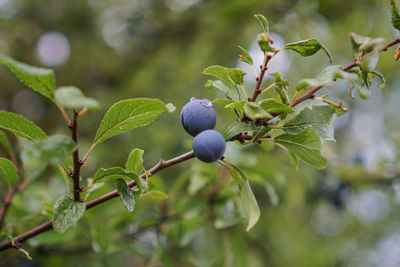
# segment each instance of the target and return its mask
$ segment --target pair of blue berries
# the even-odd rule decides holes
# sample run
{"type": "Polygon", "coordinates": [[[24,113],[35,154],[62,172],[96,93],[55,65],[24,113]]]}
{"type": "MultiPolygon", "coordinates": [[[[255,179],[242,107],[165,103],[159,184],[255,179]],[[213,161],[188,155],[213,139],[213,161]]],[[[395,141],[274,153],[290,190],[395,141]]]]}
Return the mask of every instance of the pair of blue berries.
{"type": "Polygon", "coordinates": [[[207,163],[215,162],[223,156],[225,151],[226,145],[223,136],[217,131],[213,130],[216,124],[216,113],[210,100],[206,99],[201,99],[191,98],[190,102],[183,106],[180,117],[182,125],[186,132],[195,137],[193,141],[193,150],[196,157],[200,160],[207,163]]]}

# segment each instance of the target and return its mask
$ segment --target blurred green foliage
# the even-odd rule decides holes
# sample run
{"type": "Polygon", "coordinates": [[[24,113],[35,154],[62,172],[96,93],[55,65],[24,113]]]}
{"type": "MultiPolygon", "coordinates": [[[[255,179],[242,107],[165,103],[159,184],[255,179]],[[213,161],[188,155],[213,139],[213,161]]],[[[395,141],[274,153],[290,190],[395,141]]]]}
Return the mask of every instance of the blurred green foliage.
{"type": "MultiPolygon", "coordinates": [[[[372,98],[365,102],[352,100],[342,82],[323,90],[332,90],[336,98],[350,107],[350,113],[336,119],[336,143],[324,142],[324,152],[328,157],[329,166],[321,172],[301,163],[298,171],[291,165],[288,153],[267,145],[244,147],[229,142],[226,158],[246,170],[262,211],[259,223],[248,233],[243,225],[228,226],[238,220],[236,203],[227,198],[238,190],[220,167],[201,163],[194,159],[163,171],[152,178],[157,190],[168,192],[168,199],[161,200],[148,195],[140,198],[133,213],[128,213],[117,198],[88,211],[77,225],[62,235],[51,231],[35,237],[23,246],[34,259],[31,263],[16,249],[1,253],[0,265],[11,266],[302,266],[399,266],[400,239],[398,207],[399,199],[397,148],[400,144],[398,70],[390,52],[382,54],[378,69],[386,76],[387,86],[384,90],[372,86],[372,98]]],[[[239,0],[209,1],[205,0],[65,1],[20,0],[15,1],[0,1],[0,51],[28,64],[43,65],[37,49],[39,38],[49,31],[59,31],[68,39],[71,54],[64,63],[56,67],[57,85],[76,86],[101,103],[101,110],[87,113],[80,121],[80,153],[87,151],[105,111],[115,102],[126,98],[155,97],[178,106],[175,113],[163,115],[151,125],[111,139],[96,148],[82,171],[85,178],[92,177],[98,167],[122,166],[133,148],[144,149],[144,166],[149,168],[161,158],[167,159],[191,149],[191,139],[180,126],[178,110],[192,97],[213,99],[222,95],[203,86],[207,80],[201,73],[205,67],[216,64],[237,67],[238,44],[248,49],[261,29],[252,14],[264,14],[269,20],[270,30],[288,42],[316,37],[332,52],[335,64],[347,64],[353,60],[349,32],[392,40],[396,35],[390,24],[389,2],[382,0],[289,0],[281,1],[239,0]]],[[[44,174],[15,196],[6,223],[17,234],[46,220],[48,215],[42,205],[53,204],[56,198],[68,190],[61,174],[48,169],[44,174]]],[[[4,68],[0,68],[0,108],[21,114],[34,121],[49,134],[70,134],[59,113],[50,101],[30,91],[4,68]]],[[[322,52],[306,59],[294,54],[287,55],[285,78],[295,85],[300,79],[315,77],[329,62],[322,52]]],[[[232,120],[221,106],[215,105],[217,109],[217,130],[224,131],[232,120]]],[[[106,185],[91,195],[90,199],[110,191],[112,187],[106,185]]],[[[6,196],[7,185],[1,184],[0,195],[6,196]]],[[[255,87],[247,83],[248,94],[255,87]]],[[[15,145],[18,141],[10,136],[15,145]]]]}

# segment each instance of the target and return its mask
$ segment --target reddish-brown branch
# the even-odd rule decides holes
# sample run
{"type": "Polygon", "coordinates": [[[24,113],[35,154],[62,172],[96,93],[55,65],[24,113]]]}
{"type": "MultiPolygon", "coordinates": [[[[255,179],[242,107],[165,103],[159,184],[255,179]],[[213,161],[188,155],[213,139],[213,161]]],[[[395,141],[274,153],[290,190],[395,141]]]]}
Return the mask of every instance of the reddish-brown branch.
{"type": "MultiPolygon", "coordinates": [[[[194,153],[195,152],[191,151],[186,153],[166,161],[161,160],[153,167],[147,172],[152,175],[164,169],[179,163],[190,159],[194,157],[194,153]]],[[[45,231],[52,229],[52,221],[48,221],[14,238],[14,243],[15,241],[16,246],[20,246],[23,242],[45,231]]],[[[116,189],[98,198],[91,201],[87,202],[86,206],[88,210],[89,209],[98,205],[108,200],[118,196],[116,189]]],[[[13,247],[10,239],[0,244],[0,251],[13,247]]],[[[133,187],[136,183],[135,181],[131,181],[127,186],[133,187]]],[[[143,173],[140,177],[145,178],[147,174],[143,173]]]]}
{"type": "MultiPolygon", "coordinates": [[[[16,185],[11,189],[9,190],[7,195],[5,199],[1,210],[0,211],[0,230],[3,226],[4,228],[4,222],[6,214],[11,204],[13,196],[19,191],[23,189],[28,183],[28,180],[25,180],[21,183],[16,185]]],[[[20,179],[19,177],[18,182],[20,179]]]]}
{"type": "MultiPolygon", "coordinates": [[[[77,147],[76,149],[73,153],[73,160],[74,170],[72,175],[73,183],[73,189],[74,201],[78,201],[79,202],[81,201],[80,194],[81,189],[80,186],[80,169],[82,165],[82,164],[79,157],[79,150],[77,147]]],[[[77,121],[78,117],[78,113],[74,110],[74,116],[72,124],[70,128],[71,128],[72,136],[73,141],[78,145],[78,126],[77,121]]]]}
{"type": "MultiPolygon", "coordinates": [[[[260,89],[266,70],[269,68],[267,67],[269,62],[272,57],[271,55],[266,55],[266,57],[261,68],[260,75],[261,76],[257,77],[257,82],[253,95],[251,99],[248,100],[251,102],[255,102],[258,95],[263,91],[260,89]]],[[[266,51],[265,53],[267,53],[266,51]]]]}
{"type": "Polygon", "coordinates": [[[0,212],[0,228],[2,228],[6,213],[7,213],[8,209],[11,204],[12,198],[13,196],[16,192],[16,187],[12,188],[14,189],[10,189],[4,201],[2,208],[0,212]]]}
{"type": "MultiPolygon", "coordinates": [[[[318,86],[311,89],[311,90],[306,93],[301,97],[295,100],[295,101],[292,106],[295,106],[300,103],[308,99],[313,98],[315,93],[322,88],[324,87],[322,86],[318,86]]],[[[355,67],[359,61],[361,61],[365,59],[368,55],[368,54],[362,57],[357,61],[358,60],[354,60],[353,62],[342,68],[345,71],[347,71],[355,67]]],[[[399,43],[400,43],[400,38],[398,39],[396,39],[389,43],[384,46],[379,52],[383,52],[388,50],[387,49],[399,43]]]]}

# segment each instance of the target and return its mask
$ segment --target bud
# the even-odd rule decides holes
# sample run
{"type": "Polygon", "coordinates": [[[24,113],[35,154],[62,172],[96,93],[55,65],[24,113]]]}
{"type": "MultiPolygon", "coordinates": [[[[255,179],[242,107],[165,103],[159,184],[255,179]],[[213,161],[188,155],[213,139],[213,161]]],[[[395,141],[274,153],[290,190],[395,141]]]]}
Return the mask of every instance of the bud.
{"type": "Polygon", "coordinates": [[[275,52],[276,50],[270,46],[270,42],[271,44],[272,42],[269,38],[269,36],[265,33],[261,33],[257,35],[257,41],[262,51],[267,52],[275,52]]]}

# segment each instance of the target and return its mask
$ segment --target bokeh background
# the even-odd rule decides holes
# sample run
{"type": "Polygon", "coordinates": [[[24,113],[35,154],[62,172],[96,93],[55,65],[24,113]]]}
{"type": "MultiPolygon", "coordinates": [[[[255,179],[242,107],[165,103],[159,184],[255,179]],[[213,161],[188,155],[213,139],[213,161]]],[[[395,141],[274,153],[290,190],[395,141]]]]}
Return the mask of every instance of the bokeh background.
{"type": "MultiPolygon", "coordinates": [[[[0,266],[380,266],[385,267],[400,266],[400,188],[398,150],[400,143],[399,66],[393,59],[393,49],[381,56],[378,68],[386,77],[386,88],[380,89],[373,85],[371,100],[351,100],[346,82],[339,82],[321,91],[330,93],[349,107],[351,112],[335,119],[336,142],[324,143],[324,152],[329,160],[329,166],[320,172],[303,163],[297,172],[287,152],[265,145],[242,146],[229,142],[226,158],[247,170],[262,212],[261,219],[253,230],[246,232],[243,224],[238,224],[237,208],[229,196],[235,193],[233,184],[219,167],[192,160],[168,169],[153,178],[157,188],[170,194],[168,200],[140,199],[134,213],[128,213],[117,198],[89,211],[79,223],[63,235],[48,231],[23,245],[33,258],[30,262],[21,252],[10,250],[0,253],[0,266]]],[[[123,166],[128,153],[135,147],[144,149],[145,166],[149,168],[161,158],[166,159],[190,150],[192,139],[181,128],[178,111],[192,97],[214,99],[223,95],[204,86],[208,78],[200,73],[205,67],[216,64],[232,67],[246,67],[237,62],[238,44],[248,49],[256,61],[261,61],[254,38],[261,30],[253,14],[262,13],[268,18],[276,45],[316,37],[333,53],[335,64],[349,64],[352,60],[349,33],[353,31],[362,35],[392,40],[398,35],[391,27],[388,0],[220,0],[84,0],[80,1],[0,0],[0,51],[28,64],[55,68],[58,85],[74,85],[102,103],[102,109],[83,116],[80,126],[81,153],[86,151],[105,112],[112,103],[125,98],[155,97],[175,105],[178,110],[171,114],[164,114],[150,126],[115,137],[95,148],[83,170],[83,178],[90,177],[98,167],[123,166]]],[[[0,67],[0,108],[23,115],[36,123],[49,134],[69,134],[60,114],[50,102],[23,85],[6,68],[0,67]]],[[[7,218],[7,226],[17,234],[45,220],[42,203],[51,203],[67,189],[65,182],[54,170],[48,170],[16,196],[7,218]]],[[[312,78],[329,63],[323,52],[307,58],[285,52],[272,60],[269,72],[283,72],[293,87],[300,78],[312,78]]],[[[232,114],[216,105],[218,116],[217,129],[223,132],[233,120],[232,114]]],[[[249,71],[245,81],[248,93],[254,88],[254,75],[249,71]]],[[[106,185],[90,198],[112,190],[112,186],[106,185]]],[[[5,197],[7,187],[1,183],[0,194],[5,197]]]]}

